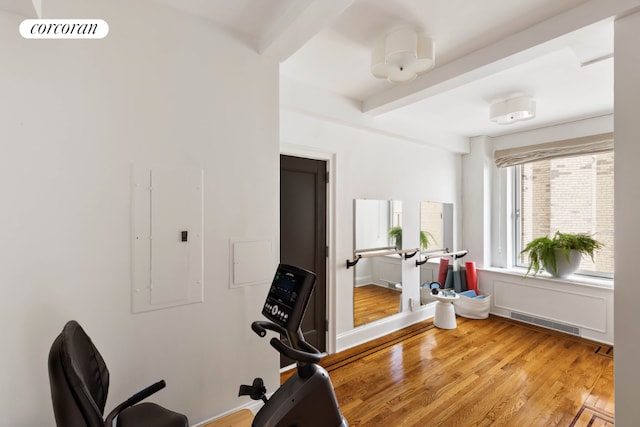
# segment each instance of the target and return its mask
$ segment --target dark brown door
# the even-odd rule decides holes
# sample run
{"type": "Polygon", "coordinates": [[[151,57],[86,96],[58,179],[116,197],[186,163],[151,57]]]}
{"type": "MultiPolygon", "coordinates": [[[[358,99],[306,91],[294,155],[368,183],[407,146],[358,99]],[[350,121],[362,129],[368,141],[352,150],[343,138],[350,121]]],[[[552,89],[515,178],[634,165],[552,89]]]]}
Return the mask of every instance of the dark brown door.
{"type": "MultiPolygon", "coordinates": [[[[301,327],[306,341],[321,351],[326,351],[326,191],[327,181],[326,162],[322,161],[281,155],[280,173],[281,177],[280,198],[280,262],[297,266],[314,272],[317,277],[315,289],[310,301],[301,327]]],[[[286,365],[291,362],[280,361],[286,365]]]]}

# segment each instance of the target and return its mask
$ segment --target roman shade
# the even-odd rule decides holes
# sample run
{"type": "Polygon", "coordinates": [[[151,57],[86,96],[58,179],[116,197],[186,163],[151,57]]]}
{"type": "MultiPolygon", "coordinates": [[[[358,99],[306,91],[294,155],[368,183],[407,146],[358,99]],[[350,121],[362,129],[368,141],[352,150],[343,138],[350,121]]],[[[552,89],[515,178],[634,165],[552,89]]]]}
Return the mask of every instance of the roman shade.
{"type": "Polygon", "coordinates": [[[494,151],[494,158],[496,166],[502,168],[542,160],[596,153],[605,152],[613,150],[614,145],[613,132],[557,141],[546,143],[494,151]]]}

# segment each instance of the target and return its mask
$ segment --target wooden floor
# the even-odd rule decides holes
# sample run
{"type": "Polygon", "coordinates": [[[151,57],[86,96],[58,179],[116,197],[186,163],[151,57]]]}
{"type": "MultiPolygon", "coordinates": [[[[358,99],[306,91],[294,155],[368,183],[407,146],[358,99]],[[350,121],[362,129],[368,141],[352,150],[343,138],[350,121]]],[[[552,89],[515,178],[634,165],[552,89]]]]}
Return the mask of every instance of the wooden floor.
{"type": "Polygon", "coordinates": [[[510,426],[613,426],[614,405],[613,382],[613,349],[571,336],[492,316],[486,320],[471,320],[458,317],[458,328],[453,330],[436,329],[429,320],[369,344],[324,358],[321,364],[329,371],[342,412],[350,426],[510,426]]]}
{"type": "Polygon", "coordinates": [[[254,417],[253,413],[249,409],[244,409],[228,415],[211,422],[205,424],[201,427],[251,427],[254,417]]]}
{"type": "Polygon", "coordinates": [[[354,288],[354,327],[360,326],[367,323],[398,313],[400,308],[400,301],[401,293],[393,289],[371,284],[354,288]]]}

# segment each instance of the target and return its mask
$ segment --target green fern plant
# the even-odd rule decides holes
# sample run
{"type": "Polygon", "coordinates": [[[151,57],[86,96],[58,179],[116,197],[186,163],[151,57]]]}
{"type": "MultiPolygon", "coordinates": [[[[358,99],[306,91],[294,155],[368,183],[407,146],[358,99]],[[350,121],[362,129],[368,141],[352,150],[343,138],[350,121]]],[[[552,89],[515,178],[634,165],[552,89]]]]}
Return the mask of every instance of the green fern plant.
{"type": "MultiPolygon", "coordinates": [[[[389,236],[394,242],[394,246],[398,249],[402,249],[402,227],[398,226],[393,226],[389,231],[389,236]]],[[[420,230],[420,246],[421,250],[425,250],[432,242],[437,243],[434,237],[429,231],[420,230]]]]}
{"type": "Polygon", "coordinates": [[[420,247],[421,251],[422,251],[426,250],[431,243],[437,244],[437,242],[435,238],[431,233],[427,231],[421,230],[420,233],[420,247]]]}
{"type": "Polygon", "coordinates": [[[593,261],[595,251],[603,248],[603,244],[595,239],[591,235],[584,233],[562,233],[557,231],[551,239],[547,236],[537,238],[528,243],[526,247],[521,251],[521,254],[527,254],[530,262],[529,267],[525,274],[525,278],[533,269],[533,276],[545,268],[551,273],[555,275],[558,270],[557,265],[556,250],[560,250],[567,262],[569,262],[571,250],[576,250],[582,255],[589,255],[593,261]]]}
{"type": "Polygon", "coordinates": [[[389,236],[394,242],[394,246],[398,249],[402,249],[402,227],[399,226],[395,226],[389,229],[389,236]]]}

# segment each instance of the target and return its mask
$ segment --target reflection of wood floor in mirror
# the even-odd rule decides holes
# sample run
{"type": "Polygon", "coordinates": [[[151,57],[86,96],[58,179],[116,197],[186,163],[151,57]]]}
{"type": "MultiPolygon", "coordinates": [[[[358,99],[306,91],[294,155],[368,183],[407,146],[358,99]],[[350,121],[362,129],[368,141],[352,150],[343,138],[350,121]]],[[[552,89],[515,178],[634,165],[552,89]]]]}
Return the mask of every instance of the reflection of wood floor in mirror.
{"type": "Polygon", "coordinates": [[[354,328],[370,322],[395,314],[399,312],[401,292],[393,289],[371,284],[354,288],[354,328]]]}

